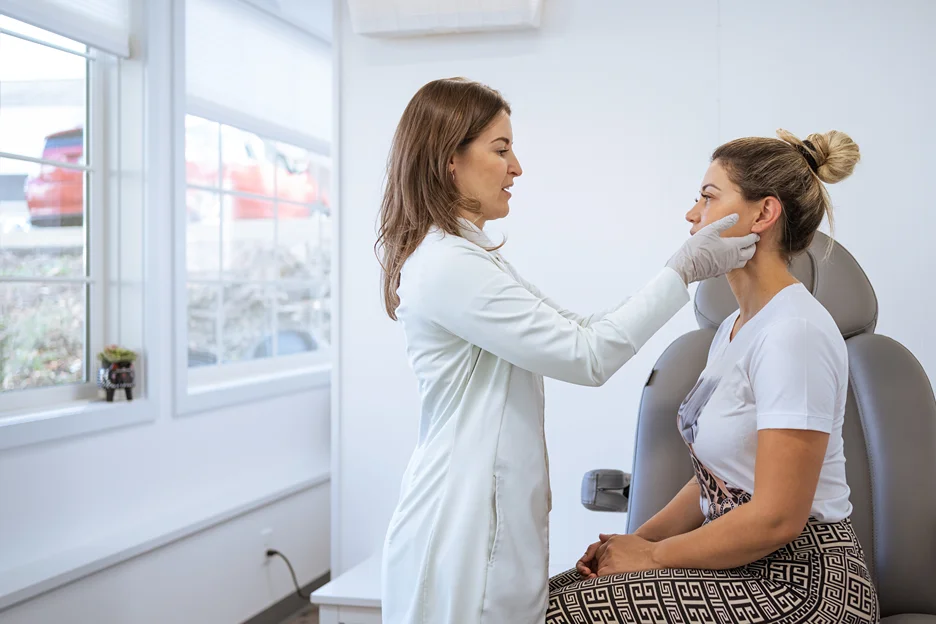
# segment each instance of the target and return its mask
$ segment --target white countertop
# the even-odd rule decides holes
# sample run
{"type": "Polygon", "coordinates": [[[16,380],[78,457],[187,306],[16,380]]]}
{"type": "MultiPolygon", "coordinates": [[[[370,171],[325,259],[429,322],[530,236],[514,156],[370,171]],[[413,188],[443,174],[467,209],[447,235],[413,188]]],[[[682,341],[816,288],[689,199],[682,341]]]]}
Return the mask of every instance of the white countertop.
{"type": "Polygon", "coordinates": [[[381,558],[379,554],[374,556],[336,578],[313,593],[310,599],[313,604],[379,608],[381,604],[381,558]]]}

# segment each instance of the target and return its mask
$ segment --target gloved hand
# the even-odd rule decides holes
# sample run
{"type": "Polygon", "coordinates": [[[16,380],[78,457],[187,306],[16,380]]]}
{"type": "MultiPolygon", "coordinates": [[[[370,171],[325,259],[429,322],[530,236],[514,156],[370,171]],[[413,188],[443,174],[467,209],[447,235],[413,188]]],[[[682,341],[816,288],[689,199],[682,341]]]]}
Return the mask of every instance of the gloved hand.
{"type": "Polygon", "coordinates": [[[733,227],[738,221],[740,215],[732,214],[708,225],[689,238],[667,263],[666,266],[676,271],[683,279],[686,284],[719,276],[735,269],[741,268],[755,255],[755,244],[761,239],[756,233],[741,237],[721,238],[721,233],[733,227]]]}

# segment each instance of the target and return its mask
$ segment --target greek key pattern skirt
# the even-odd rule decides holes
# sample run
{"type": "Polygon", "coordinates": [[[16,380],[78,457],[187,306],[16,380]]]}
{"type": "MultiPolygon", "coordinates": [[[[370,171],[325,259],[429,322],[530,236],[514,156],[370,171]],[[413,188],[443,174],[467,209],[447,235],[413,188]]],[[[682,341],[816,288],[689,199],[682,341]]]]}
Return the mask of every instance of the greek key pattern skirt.
{"type": "MultiPolygon", "coordinates": [[[[833,523],[823,523],[810,519],[801,535],[791,543],[762,559],[742,567],[728,570],[665,569],[585,579],[574,569],[551,579],[546,624],[685,623],[762,623],[861,624],[877,622],[879,618],[877,595],[866,565],[863,552],[849,520],[833,523]]],[[[693,457],[697,478],[709,503],[708,522],[751,500],[746,492],[728,488],[693,457]]]]}

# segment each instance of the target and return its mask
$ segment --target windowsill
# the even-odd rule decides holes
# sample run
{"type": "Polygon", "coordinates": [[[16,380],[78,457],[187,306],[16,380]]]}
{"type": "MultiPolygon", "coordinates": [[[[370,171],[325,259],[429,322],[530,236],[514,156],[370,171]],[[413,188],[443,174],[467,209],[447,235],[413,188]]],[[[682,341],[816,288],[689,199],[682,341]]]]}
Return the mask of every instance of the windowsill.
{"type": "Polygon", "coordinates": [[[157,415],[154,403],[144,398],[131,401],[123,401],[85,400],[72,402],[62,405],[6,416],[0,415],[0,450],[88,434],[153,421],[157,415]]]}
{"type": "Polygon", "coordinates": [[[263,400],[315,389],[330,385],[332,364],[327,362],[316,365],[305,367],[291,371],[241,377],[221,383],[206,384],[191,388],[179,398],[176,414],[186,416],[220,408],[263,400]]]}

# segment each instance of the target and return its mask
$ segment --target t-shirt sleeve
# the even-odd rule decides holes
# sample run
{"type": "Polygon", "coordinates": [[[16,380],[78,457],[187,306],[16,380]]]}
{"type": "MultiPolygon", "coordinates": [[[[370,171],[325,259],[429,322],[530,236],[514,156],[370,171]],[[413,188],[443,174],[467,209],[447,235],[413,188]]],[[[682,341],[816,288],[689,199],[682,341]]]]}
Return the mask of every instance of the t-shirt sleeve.
{"type": "Polygon", "coordinates": [[[797,318],[772,325],[767,329],[762,342],[752,356],[749,371],[756,407],[758,429],[793,429],[832,432],[840,390],[847,378],[847,361],[838,344],[840,336],[832,336],[807,320],[797,318]]]}

